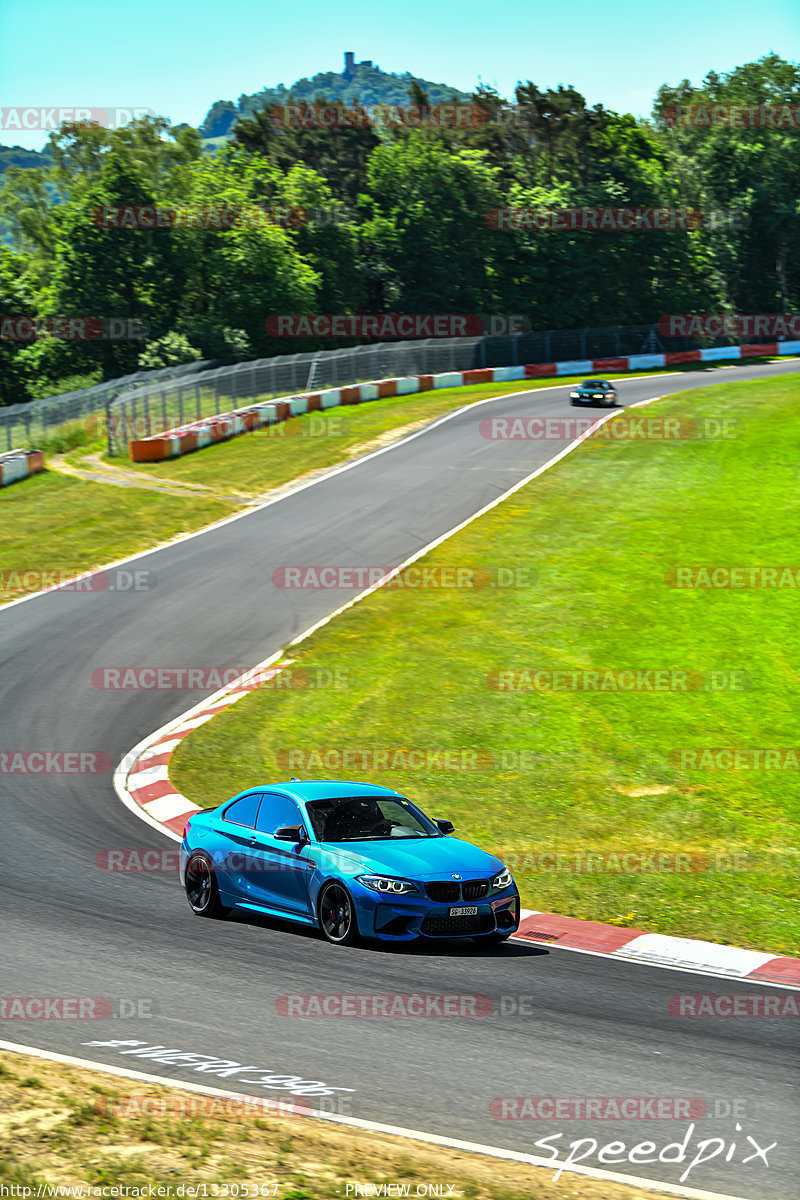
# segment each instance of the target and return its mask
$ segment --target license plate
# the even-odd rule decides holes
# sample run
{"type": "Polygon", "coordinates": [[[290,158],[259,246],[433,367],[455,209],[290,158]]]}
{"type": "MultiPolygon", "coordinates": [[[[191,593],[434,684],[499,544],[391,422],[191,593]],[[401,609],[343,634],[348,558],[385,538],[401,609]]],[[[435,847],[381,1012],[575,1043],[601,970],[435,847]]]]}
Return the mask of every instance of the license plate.
{"type": "Polygon", "coordinates": [[[449,910],[449,917],[470,916],[478,915],[478,906],[472,907],[451,907],[449,910]]]}

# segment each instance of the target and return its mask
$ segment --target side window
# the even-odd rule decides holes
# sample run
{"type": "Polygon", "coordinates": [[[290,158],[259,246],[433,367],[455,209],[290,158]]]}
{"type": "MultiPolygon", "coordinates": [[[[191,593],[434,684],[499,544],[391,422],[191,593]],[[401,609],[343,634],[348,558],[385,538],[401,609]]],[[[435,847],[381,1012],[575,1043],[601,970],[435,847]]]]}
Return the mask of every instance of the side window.
{"type": "Polygon", "coordinates": [[[305,824],[299,808],[294,801],[288,797],[271,793],[264,793],[257,820],[256,829],[260,832],[272,836],[278,827],[305,824]]]}
{"type": "Polygon", "coordinates": [[[259,803],[263,794],[259,792],[253,792],[241,797],[228,806],[224,813],[225,820],[242,826],[251,827],[255,826],[259,803]]]}

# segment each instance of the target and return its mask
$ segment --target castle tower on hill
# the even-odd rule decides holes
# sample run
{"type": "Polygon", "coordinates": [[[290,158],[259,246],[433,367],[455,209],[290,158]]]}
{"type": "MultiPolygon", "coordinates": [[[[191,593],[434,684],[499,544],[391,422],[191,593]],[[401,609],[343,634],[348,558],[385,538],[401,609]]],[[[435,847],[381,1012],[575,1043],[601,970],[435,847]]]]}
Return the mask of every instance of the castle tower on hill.
{"type": "Polygon", "coordinates": [[[361,66],[372,67],[372,60],[363,60],[359,63],[355,63],[354,52],[348,51],[344,53],[344,66],[343,75],[348,78],[352,78],[357,66],[361,66]]]}

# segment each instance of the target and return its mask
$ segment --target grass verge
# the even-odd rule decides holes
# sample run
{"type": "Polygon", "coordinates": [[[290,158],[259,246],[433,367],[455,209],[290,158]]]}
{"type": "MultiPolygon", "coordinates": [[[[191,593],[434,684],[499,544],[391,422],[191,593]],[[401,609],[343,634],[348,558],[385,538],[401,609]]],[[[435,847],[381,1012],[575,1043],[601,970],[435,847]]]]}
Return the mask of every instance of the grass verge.
{"type": "Polygon", "coordinates": [[[189,495],[175,497],[154,492],[83,481],[51,471],[44,472],[0,490],[0,601],[6,601],[48,585],[38,577],[40,572],[61,572],[61,578],[117,560],[218,520],[235,510],[236,504],[189,495]]]}
{"type": "Polygon", "coordinates": [[[163,1200],[176,1200],[187,1195],[274,1197],[279,1200],[345,1200],[348,1184],[410,1184],[411,1196],[419,1185],[440,1184],[442,1195],[461,1200],[644,1200],[652,1191],[566,1174],[555,1184],[550,1170],[375,1133],[363,1132],[307,1118],[235,1115],[235,1105],[225,1109],[224,1119],[194,1115],[208,1098],[7,1052],[0,1061],[0,1183],[9,1195],[36,1195],[39,1184],[57,1184],[112,1194],[110,1189],[160,1188],[163,1200]],[[167,1116],[136,1117],[112,1114],[130,1112],[138,1100],[149,1100],[151,1112],[167,1111],[167,1116]]]}
{"type": "Polygon", "coordinates": [[[526,907],[790,954],[800,951],[797,759],[794,769],[694,769],[682,750],[790,747],[797,743],[800,636],[797,589],[681,589],[665,582],[676,566],[798,565],[798,380],[786,378],[722,385],[672,396],[639,414],[734,422],[728,439],[592,440],[526,488],[430,554],[424,565],[527,572],[527,586],[464,588],[386,588],[347,612],[292,651],[309,679],[335,679],[340,686],[258,691],[188,736],[173,759],[172,779],[180,791],[201,805],[213,804],[256,782],[291,776],[366,779],[398,788],[435,815],[450,816],[460,835],[498,852],[513,866],[526,907]],[[682,691],[679,676],[666,676],[671,690],[539,690],[523,675],[510,676],[512,686],[497,686],[500,671],[603,671],[632,669],[690,672],[682,691]],[[412,748],[483,750],[481,770],[424,769],[392,754],[412,748]],[[388,748],[393,769],[378,770],[366,751],[388,748]],[[337,766],[346,749],[355,757],[337,766]]]}

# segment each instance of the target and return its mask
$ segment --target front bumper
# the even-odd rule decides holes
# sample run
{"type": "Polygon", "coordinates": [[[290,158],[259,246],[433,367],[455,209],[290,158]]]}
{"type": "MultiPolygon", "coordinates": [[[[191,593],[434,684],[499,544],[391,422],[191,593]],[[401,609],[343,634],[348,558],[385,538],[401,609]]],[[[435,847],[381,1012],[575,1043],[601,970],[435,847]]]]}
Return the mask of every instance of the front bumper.
{"type": "Polygon", "coordinates": [[[467,901],[459,901],[452,904],[435,902],[422,895],[413,895],[389,898],[382,894],[362,895],[367,889],[360,889],[356,901],[359,929],[363,936],[392,941],[409,941],[419,938],[446,939],[516,932],[520,919],[520,902],[516,886],[471,904],[467,901]],[[478,913],[467,917],[450,917],[450,908],[475,907],[478,913]]]}

